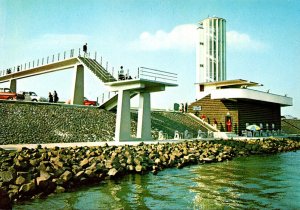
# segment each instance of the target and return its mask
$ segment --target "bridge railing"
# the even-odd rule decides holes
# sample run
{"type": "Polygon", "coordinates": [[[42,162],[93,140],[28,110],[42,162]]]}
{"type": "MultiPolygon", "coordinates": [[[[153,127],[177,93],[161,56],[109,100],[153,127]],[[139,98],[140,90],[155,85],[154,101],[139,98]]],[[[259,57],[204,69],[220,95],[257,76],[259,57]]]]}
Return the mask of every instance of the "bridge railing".
{"type": "Polygon", "coordinates": [[[104,91],[97,97],[97,101],[100,106],[102,104],[113,97],[118,93],[116,92],[108,91],[104,91]]]}
{"type": "MultiPolygon", "coordinates": [[[[52,55],[37,59],[27,62],[5,69],[0,70],[0,77],[4,76],[21,71],[23,71],[31,69],[50,64],[69,59],[76,57],[85,57],[97,60],[98,58],[97,52],[92,53],[90,52],[87,53],[83,52],[80,48],[76,50],[75,49],[71,49],[67,51],[63,51],[62,53],[52,54],[52,55]]],[[[99,58],[101,60],[97,61],[103,66],[103,59],[101,55],[99,58]]],[[[105,68],[108,72],[108,62],[106,62],[105,67],[105,68]]],[[[113,74],[113,67],[112,69],[112,76],[113,74]]]]}
{"type": "MultiPolygon", "coordinates": [[[[25,71],[31,69],[65,60],[73,58],[78,57],[90,58],[95,60],[108,72],[115,78],[120,79],[120,72],[114,70],[114,67],[111,68],[111,72],[109,69],[108,62],[104,62],[102,56],[100,56],[98,61],[97,52],[94,52],[92,55],[90,52],[86,53],[79,48],[77,50],[73,49],[67,51],[63,51],[62,53],[53,54],[49,56],[38,59],[32,61],[17,65],[13,67],[2,70],[0,70],[0,77],[4,76],[21,71],[25,71]]],[[[129,72],[129,69],[127,69],[127,73],[124,75],[126,80],[126,76],[131,77],[129,78],[135,79],[140,78],[172,83],[177,82],[177,74],[169,72],[151,68],[143,67],[139,67],[136,74],[131,71],[131,75],[129,72]],[[131,76],[135,74],[137,76],[131,76]]]]}
{"type": "Polygon", "coordinates": [[[23,71],[34,68],[61,61],[74,57],[75,53],[74,49],[72,49],[68,51],[65,51],[62,53],[53,54],[49,56],[41,58],[31,61],[20,64],[10,68],[8,68],[5,70],[1,70],[0,72],[0,76],[4,76],[9,74],[14,73],[21,71],[23,71]]]}
{"type": "Polygon", "coordinates": [[[138,78],[141,78],[153,80],[164,82],[167,82],[172,83],[177,82],[178,76],[176,73],[173,73],[156,69],[149,68],[145,67],[139,67],[138,70],[138,78]]]}

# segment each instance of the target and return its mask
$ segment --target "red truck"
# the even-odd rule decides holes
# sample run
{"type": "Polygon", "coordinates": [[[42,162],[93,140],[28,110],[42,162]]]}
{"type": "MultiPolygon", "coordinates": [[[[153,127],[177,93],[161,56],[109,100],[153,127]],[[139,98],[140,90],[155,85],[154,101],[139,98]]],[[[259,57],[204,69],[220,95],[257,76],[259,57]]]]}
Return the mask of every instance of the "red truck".
{"type": "Polygon", "coordinates": [[[17,100],[22,100],[24,99],[24,95],[15,93],[13,92],[8,88],[0,88],[0,99],[9,100],[14,100],[19,99],[17,100]]]}

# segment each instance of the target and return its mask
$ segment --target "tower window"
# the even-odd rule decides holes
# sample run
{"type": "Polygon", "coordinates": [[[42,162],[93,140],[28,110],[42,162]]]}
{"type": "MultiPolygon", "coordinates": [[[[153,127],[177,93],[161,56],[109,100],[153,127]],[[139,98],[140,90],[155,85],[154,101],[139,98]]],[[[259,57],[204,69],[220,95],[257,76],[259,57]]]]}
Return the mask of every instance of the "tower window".
{"type": "Polygon", "coordinates": [[[202,42],[200,42],[200,45],[204,45],[204,43],[202,42]]]}
{"type": "Polygon", "coordinates": [[[204,65],[202,64],[200,64],[200,67],[204,67],[204,65]]]}
{"type": "Polygon", "coordinates": [[[200,85],[199,88],[200,86],[200,92],[203,92],[204,90],[204,85],[200,85]]]}

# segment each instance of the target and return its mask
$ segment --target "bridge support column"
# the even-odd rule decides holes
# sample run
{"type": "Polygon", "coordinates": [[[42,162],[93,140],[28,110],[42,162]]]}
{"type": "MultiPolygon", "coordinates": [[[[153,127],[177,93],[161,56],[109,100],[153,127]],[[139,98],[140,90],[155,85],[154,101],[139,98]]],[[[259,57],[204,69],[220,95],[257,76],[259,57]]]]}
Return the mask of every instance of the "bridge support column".
{"type": "Polygon", "coordinates": [[[151,110],[150,93],[155,92],[164,91],[166,86],[178,86],[175,84],[160,82],[155,80],[137,79],[132,80],[118,81],[113,82],[105,83],[109,88],[110,91],[118,91],[117,111],[117,115],[115,133],[115,142],[126,141],[130,141],[134,140],[139,141],[143,141],[152,140],[151,129],[151,110]],[[139,95],[138,122],[137,129],[137,137],[135,138],[131,137],[130,97],[135,95],[138,93],[139,95]]]}
{"type": "Polygon", "coordinates": [[[84,69],[83,65],[77,65],[73,68],[75,68],[75,70],[73,82],[73,91],[72,93],[71,104],[74,104],[83,105],[84,97],[84,69]]]}
{"type": "Polygon", "coordinates": [[[118,142],[123,141],[127,141],[131,139],[131,126],[130,107],[130,90],[119,90],[118,93],[118,99],[116,123],[115,136],[115,141],[118,142]]]}
{"type": "Polygon", "coordinates": [[[151,106],[150,93],[148,92],[140,92],[139,97],[139,104],[138,117],[137,134],[137,138],[141,138],[142,142],[144,140],[152,140],[151,129],[151,106]]]}
{"type": "Polygon", "coordinates": [[[17,80],[15,79],[10,79],[9,83],[10,87],[10,89],[12,92],[16,92],[17,90],[17,80]]]}

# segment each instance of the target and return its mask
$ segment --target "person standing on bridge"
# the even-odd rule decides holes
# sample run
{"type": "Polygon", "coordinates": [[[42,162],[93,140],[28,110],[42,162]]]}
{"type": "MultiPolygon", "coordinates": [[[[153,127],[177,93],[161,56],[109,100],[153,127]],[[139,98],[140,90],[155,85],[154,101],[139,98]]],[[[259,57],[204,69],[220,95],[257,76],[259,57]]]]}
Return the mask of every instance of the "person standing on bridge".
{"type": "Polygon", "coordinates": [[[125,77],[124,73],[123,66],[121,66],[120,69],[118,76],[118,79],[121,80],[125,80],[125,77]]]}
{"type": "Polygon", "coordinates": [[[84,57],[86,57],[87,53],[87,43],[84,45],[83,46],[84,57]]]}

